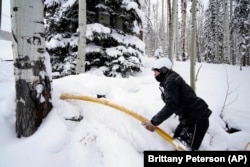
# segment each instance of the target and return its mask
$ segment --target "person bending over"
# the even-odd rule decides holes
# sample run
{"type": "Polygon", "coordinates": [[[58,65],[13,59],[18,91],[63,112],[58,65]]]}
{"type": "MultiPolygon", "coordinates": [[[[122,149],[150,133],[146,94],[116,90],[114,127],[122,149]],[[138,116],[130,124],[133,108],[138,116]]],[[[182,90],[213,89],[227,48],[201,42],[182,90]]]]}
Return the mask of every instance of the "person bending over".
{"type": "Polygon", "coordinates": [[[152,71],[153,69],[155,79],[160,83],[161,97],[165,104],[161,110],[149,120],[142,122],[146,129],[152,132],[155,130],[155,126],[159,125],[173,114],[176,114],[179,118],[179,123],[176,128],[174,134],[173,138],[185,143],[192,151],[198,150],[208,129],[209,125],[209,117],[212,112],[209,108],[206,102],[201,98],[197,96],[195,92],[184,80],[179,74],[172,70],[172,62],[167,58],[161,58],[156,60],[153,66],[152,71]]]}

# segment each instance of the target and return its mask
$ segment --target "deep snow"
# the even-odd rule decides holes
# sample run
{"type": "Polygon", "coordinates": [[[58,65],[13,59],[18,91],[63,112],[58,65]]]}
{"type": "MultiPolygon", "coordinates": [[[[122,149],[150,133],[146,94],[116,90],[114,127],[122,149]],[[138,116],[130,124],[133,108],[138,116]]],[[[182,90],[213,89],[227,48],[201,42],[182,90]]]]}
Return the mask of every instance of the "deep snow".
{"type": "MultiPolygon", "coordinates": [[[[60,100],[61,93],[69,93],[94,97],[98,94],[105,95],[107,100],[111,102],[125,107],[149,119],[157,112],[159,111],[163,104],[161,100],[158,84],[153,77],[153,72],[150,70],[153,60],[152,58],[143,58],[144,67],[142,72],[133,77],[125,78],[108,78],[103,76],[101,71],[97,70],[93,70],[85,74],[75,75],[53,80],[53,102],[54,108],[44,120],[36,133],[32,137],[17,139],[15,132],[15,89],[13,71],[13,62],[0,60],[0,130],[1,134],[0,143],[0,164],[6,167],[15,167],[19,166],[32,167],[99,167],[114,167],[118,165],[121,167],[125,167],[143,166],[143,151],[148,150],[175,150],[172,146],[155,133],[151,133],[144,128],[141,123],[125,114],[106,106],[99,104],[77,100],[60,100]],[[66,119],[79,116],[84,116],[80,122],[71,121],[66,119]]],[[[238,66],[207,64],[208,63],[197,63],[196,68],[202,66],[198,75],[197,88],[196,93],[207,102],[213,112],[210,118],[210,126],[200,149],[205,150],[250,150],[250,146],[246,147],[248,142],[250,142],[250,126],[249,122],[250,118],[250,90],[249,86],[250,80],[250,68],[245,66],[241,72],[238,66]],[[225,131],[225,121],[233,128],[241,129],[240,131],[230,134],[225,131]],[[227,93],[229,89],[224,112],[223,110],[224,121],[219,118],[227,93]]],[[[189,62],[174,62],[174,70],[181,74],[185,80],[189,83],[189,62]]],[[[160,128],[172,135],[178,121],[177,117],[173,116],[160,125],[160,128]]],[[[1,41],[1,51],[9,54],[1,59],[11,59],[11,52],[1,41]]]]}

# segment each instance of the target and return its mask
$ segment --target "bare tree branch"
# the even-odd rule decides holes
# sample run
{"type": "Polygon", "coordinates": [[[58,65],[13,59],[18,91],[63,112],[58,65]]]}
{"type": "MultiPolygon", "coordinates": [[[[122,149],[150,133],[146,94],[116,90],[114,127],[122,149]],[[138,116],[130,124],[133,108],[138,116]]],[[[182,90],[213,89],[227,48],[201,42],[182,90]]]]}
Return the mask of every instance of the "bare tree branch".
{"type": "Polygon", "coordinates": [[[195,81],[199,80],[198,79],[198,75],[200,70],[202,66],[202,64],[198,69],[198,70],[195,77],[195,81]]]}
{"type": "Polygon", "coordinates": [[[226,95],[224,99],[223,105],[221,111],[220,116],[223,120],[223,113],[227,105],[228,106],[230,105],[237,100],[237,96],[236,98],[229,102],[227,102],[230,95],[234,94],[232,93],[238,88],[233,89],[235,90],[230,89],[230,84],[228,74],[226,67],[225,66],[226,76],[226,82],[227,84],[226,95]]]}

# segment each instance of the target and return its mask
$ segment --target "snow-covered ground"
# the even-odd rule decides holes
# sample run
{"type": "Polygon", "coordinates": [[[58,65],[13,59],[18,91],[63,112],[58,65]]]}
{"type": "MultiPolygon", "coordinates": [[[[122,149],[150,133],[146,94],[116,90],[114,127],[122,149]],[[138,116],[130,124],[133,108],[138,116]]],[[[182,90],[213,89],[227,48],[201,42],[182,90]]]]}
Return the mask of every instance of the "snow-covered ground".
{"type": "MultiPolygon", "coordinates": [[[[138,121],[119,111],[103,105],[79,100],[62,100],[59,98],[62,93],[69,93],[94,97],[98,94],[105,95],[107,100],[131,110],[149,119],[163,106],[160,95],[160,90],[151,70],[153,59],[149,58],[143,58],[144,70],[136,76],[128,78],[108,78],[103,76],[100,71],[96,70],[83,74],[65,77],[60,79],[53,80],[53,102],[54,108],[44,120],[36,133],[32,137],[17,139],[15,132],[15,82],[13,74],[13,62],[2,60],[12,59],[10,47],[0,42],[1,51],[0,70],[0,130],[1,134],[0,143],[0,166],[9,167],[16,167],[20,166],[27,167],[114,167],[118,166],[123,167],[143,167],[143,151],[148,150],[174,150],[174,148],[156,133],[152,133],[146,130],[138,121]],[[80,122],[71,121],[66,119],[79,116],[84,116],[80,122]]],[[[196,93],[207,102],[213,112],[210,118],[210,126],[200,149],[205,150],[250,150],[250,146],[246,147],[247,143],[250,142],[250,105],[249,101],[250,97],[250,89],[249,85],[250,81],[250,68],[245,66],[241,72],[238,66],[218,65],[203,63],[197,63],[197,69],[202,65],[198,75],[197,88],[196,93]],[[230,134],[225,131],[225,123],[219,117],[226,97],[226,104],[223,111],[224,119],[231,127],[240,129],[240,131],[230,134]]],[[[189,83],[189,62],[174,62],[174,70],[181,74],[185,80],[189,83]]],[[[178,121],[176,117],[172,116],[159,127],[171,135],[178,121]]]]}

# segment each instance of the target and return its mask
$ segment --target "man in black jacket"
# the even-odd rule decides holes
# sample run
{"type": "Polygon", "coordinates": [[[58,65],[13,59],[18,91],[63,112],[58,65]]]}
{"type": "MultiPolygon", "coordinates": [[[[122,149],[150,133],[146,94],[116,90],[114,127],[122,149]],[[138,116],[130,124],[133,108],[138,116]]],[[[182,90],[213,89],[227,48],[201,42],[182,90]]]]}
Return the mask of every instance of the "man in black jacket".
{"type": "Polygon", "coordinates": [[[172,70],[172,62],[167,58],[161,58],[156,60],[152,69],[154,71],[154,75],[157,81],[160,82],[160,88],[162,92],[161,96],[165,104],[163,108],[149,121],[143,123],[146,129],[153,132],[155,130],[155,126],[157,126],[170,117],[174,112],[179,118],[179,123],[176,129],[173,137],[185,143],[192,151],[198,150],[208,129],[209,125],[209,117],[212,113],[205,101],[197,96],[193,89],[185,82],[179,74],[172,70]]]}

